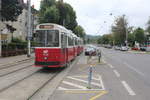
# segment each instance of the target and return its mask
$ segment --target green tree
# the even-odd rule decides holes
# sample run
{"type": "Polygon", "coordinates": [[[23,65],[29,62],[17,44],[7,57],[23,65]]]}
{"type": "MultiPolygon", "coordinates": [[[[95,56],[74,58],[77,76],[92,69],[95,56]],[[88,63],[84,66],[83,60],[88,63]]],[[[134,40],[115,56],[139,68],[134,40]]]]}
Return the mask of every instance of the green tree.
{"type": "Polygon", "coordinates": [[[124,16],[123,14],[123,16],[119,16],[115,21],[114,24],[116,24],[112,26],[112,31],[114,39],[115,44],[116,44],[120,45],[125,43],[126,36],[126,32],[127,28],[126,30],[127,26],[127,21],[124,16]]]}
{"type": "Polygon", "coordinates": [[[128,36],[128,40],[129,46],[134,46],[135,40],[135,35],[133,33],[129,33],[128,36]]]}
{"type": "Polygon", "coordinates": [[[109,44],[113,45],[113,39],[112,34],[105,34],[98,39],[98,44],[109,44]]]}
{"type": "Polygon", "coordinates": [[[51,23],[49,22],[54,23],[58,23],[59,19],[60,15],[59,17],[59,12],[55,5],[54,5],[50,7],[47,7],[43,15],[43,16],[40,21],[43,23],[51,23]]]}
{"type": "Polygon", "coordinates": [[[42,0],[41,2],[39,14],[39,19],[40,17],[39,22],[42,23],[55,23],[61,25],[62,25],[68,29],[72,30],[75,33],[79,36],[83,38],[84,38],[85,34],[85,33],[84,29],[80,26],[78,26],[76,19],[76,14],[74,10],[71,5],[70,5],[59,0],[60,1],[52,0],[42,0]]]}
{"type": "Polygon", "coordinates": [[[76,16],[76,14],[74,10],[71,5],[70,5],[66,3],[64,3],[60,1],[57,2],[57,7],[59,10],[60,16],[61,16],[59,20],[59,24],[62,25],[64,25],[67,29],[74,30],[77,25],[76,16]]]}
{"type": "Polygon", "coordinates": [[[135,36],[135,41],[139,42],[137,43],[143,44],[145,42],[145,38],[144,31],[142,28],[139,28],[135,29],[133,33],[135,36]]]}
{"type": "Polygon", "coordinates": [[[2,20],[5,21],[17,21],[18,16],[22,13],[22,9],[23,9],[21,5],[19,4],[18,0],[2,0],[2,7],[1,12],[2,20]]]}
{"type": "Polygon", "coordinates": [[[150,17],[147,23],[147,27],[146,30],[149,34],[150,36],[150,17]]]}
{"type": "Polygon", "coordinates": [[[85,32],[83,28],[81,28],[83,27],[79,25],[75,27],[74,32],[77,36],[84,38],[85,36],[85,32]]]}
{"type": "Polygon", "coordinates": [[[55,0],[42,0],[40,5],[39,18],[39,23],[50,23],[51,21],[56,23],[57,21],[58,23],[59,17],[59,12],[55,5],[55,0]],[[54,18],[55,17],[57,18],[54,18]]]}

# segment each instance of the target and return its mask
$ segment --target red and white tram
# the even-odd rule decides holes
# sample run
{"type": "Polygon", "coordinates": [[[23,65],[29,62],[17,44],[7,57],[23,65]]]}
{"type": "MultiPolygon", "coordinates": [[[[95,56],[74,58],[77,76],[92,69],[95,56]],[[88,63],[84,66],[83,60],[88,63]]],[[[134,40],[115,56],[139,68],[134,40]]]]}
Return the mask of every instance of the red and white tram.
{"type": "Polygon", "coordinates": [[[67,66],[68,63],[74,59],[78,55],[82,52],[81,48],[83,48],[80,41],[82,41],[82,39],[81,39],[74,34],[73,33],[62,26],[56,24],[50,23],[43,23],[45,24],[41,24],[37,25],[36,30],[36,40],[39,45],[38,47],[35,47],[35,66],[38,67],[62,67],[67,66]]]}

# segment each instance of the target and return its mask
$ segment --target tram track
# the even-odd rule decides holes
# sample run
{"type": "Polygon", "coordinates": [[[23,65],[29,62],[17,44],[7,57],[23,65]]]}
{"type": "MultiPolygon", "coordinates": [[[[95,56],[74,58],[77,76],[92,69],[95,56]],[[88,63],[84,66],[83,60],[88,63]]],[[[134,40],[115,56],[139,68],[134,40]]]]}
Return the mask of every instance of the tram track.
{"type": "Polygon", "coordinates": [[[0,93],[4,91],[18,83],[30,77],[36,73],[37,72],[35,72],[31,74],[15,82],[10,85],[7,86],[1,89],[0,88],[0,93]]]}
{"type": "Polygon", "coordinates": [[[37,93],[43,89],[50,81],[56,77],[58,73],[56,73],[51,77],[42,85],[41,86],[41,87],[36,90],[31,96],[29,96],[27,100],[32,100],[32,97],[37,93]]]}
{"type": "Polygon", "coordinates": [[[31,59],[27,59],[16,61],[11,63],[0,65],[0,70],[6,69],[17,65],[29,62],[31,62],[31,60],[35,59],[33,58],[29,58],[31,59]]]}
{"type": "Polygon", "coordinates": [[[0,73],[0,77],[6,76],[6,75],[17,72],[17,71],[25,69],[32,66],[34,64],[30,64],[30,65],[20,68],[17,69],[13,71],[7,72],[3,74],[0,73]]]}
{"type": "Polygon", "coordinates": [[[15,90],[16,93],[13,93],[16,95],[12,96],[13,98],[14,96],[20,94],[18,93],[22,94],[25,94],[26,97],[20,98],[18,99],[22,99],[21,100],[25,98],[25,100],[30,100],[30,97],[31,99],[33,95],[34,97],[34,93],[35,94],[39,91],[46,85],[54,78],[58,75],[59,71],[55,72],[53,72],[49,71],[49,70],[45,72],[44,69],[40,69],[35,72],[17,81],[2,89],[0,89],[0,97],[2,97],[6,95],[7,95],[9,96],[5,96],[8,97],[10,96],[8,94],[15,90]],[[29,92],[25,93],[24,89],[28,89],[26,90],[29,92]],[[23,87],[25,88],[22,90],[18,89],[18,88],[22,88],[23,87]],[[36,84],[38,85],[33,85],[36,84]],[[29,88],[28,86],[29,84],[29,88]],[[30,87],[31,85],[31,89],[30,87]]]}
{"type": "MultiPolygon", "coordinates": [[[[28,66],[24,66],[24,68],[22,68],[22,70],[17,69],[16,73],[11,73],[7,75],[3,76],[5,77],[0,77],[0,85],[0,95],[1,99],[12,100],[33,100],[39,96],[43,90],[43,89],[47,88],[49,90],[51,87],[52,89],[51,85],[53,86],[51,82],[53,82],[53,80],[56,80],[55,77],[65,75],[64,73],[67,73],[66,69],[67,70],[69,70],[71,67],[68,68],[63,70],[61,69],[48,69],[38,68],[30,67],[30,65],[26,65],[28,66]],[[50,84],[50,88],[49,86],[50,84]]],[[[71,64],[72,67],[75,64],[71,64]]],[[[61,78],[58,80],[61,81],[61,78]]],[[[48,93],[47,96],[48,97],[49,97],[48,93]]],[[[76,64],[76,61],[75,62],[76,64]]],[[[52,91],[51,92],[52,94],[52,91]]]]}

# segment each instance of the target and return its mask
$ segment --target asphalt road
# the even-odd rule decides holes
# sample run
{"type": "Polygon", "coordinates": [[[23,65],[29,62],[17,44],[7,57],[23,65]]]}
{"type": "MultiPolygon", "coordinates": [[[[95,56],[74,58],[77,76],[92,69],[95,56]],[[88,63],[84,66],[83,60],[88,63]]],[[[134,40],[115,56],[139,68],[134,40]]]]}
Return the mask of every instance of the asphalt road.
{"type": "Polygon", "coordinates": [[[150,94],[149,96],[150,86],[150,54],[139,54],[131,52],[126,52],[118,51],[111,49],[101,48],[102,56],[101,63],[98,63],[98,57],[92,57],[89,61],[89,57],[82,55],[72,62],[71,66],[65,69],[58,70],[46,69],[32,67],[33,63],[33,60],[28,62],[19,64],[12,66],[5,66],[7,68],[0,68],[0,99],[5,100],[28,100],[26,99],[33,100],[150,100],[150,94]],[[91,84],[88,83],[89,77],[90,67],[92,67],[92,77],[91,84]],[[51,78],[56,74],[55,78],[51,78]]]}
{"type": "MultiPolygon", "coordinates": [[[[139,54],[127,52],[122,51],[118,51],[111,49],[101,48],[101,49],[103,53],[104,58],[108,64],[113,70],[116,75],[121,81],[121,83],[125,85],[126,82],[130,88],[131,89],[126,89],[129,93],[132,98],[130,99],[133,100],[149,100],[150,96],[149,94],[150,86],[150,55],[148,54],[139,54]]],[[[128,99],[124,99],[126,100],[130,100],[129,97],[128,99]]]]}
{"type": "Polygon", "coordinates": [[[97,63],[98,59],[95,57],[93,57],[93,65],[92,78],[91,89],[86,88],[88,87],[89,64],[87,64],[87,57],[83,56],[81,56],[77,64],[72,67],[72,68],[62,81],[61,81],[59,85],[53,94],[50,98],[50,100],[149,100],[150,96],[149,94],[150,88],[150,77],[149,79],[150,71],[150,55],[148,54],[137,54],[129,52],[116,51],[111,49],[109,49],[101,48],[102,54],[103,55],[101,64],[97,63]]]}

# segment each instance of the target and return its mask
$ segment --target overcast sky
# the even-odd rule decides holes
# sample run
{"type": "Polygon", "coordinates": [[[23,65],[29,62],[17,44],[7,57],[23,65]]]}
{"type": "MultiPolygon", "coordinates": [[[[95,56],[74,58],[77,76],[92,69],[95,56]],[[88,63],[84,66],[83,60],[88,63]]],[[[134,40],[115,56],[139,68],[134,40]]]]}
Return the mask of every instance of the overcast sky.
{"type": "MultiPolygon", "coordinates": [[[[112,24],[115,18],[116,17],[125,14],[127,19],[130,26],[134,26],[137,27],[139,26],[145,28],[150,15],[150,0],[63,0],[66,2],[72,5],[77,15],[77,20],[79,24],[80,25],[84,28],[87,34],[96,35],[100,35],[110,33],[111,27],[112,24]],[[112,13],[112,16],[110,16],[110,13],[112,13]],[[105,22],[107,23],[104,23],[105,22]]],[[[40,1],[41,0],[31,0],[32,2],[32,4],[34,4],[36,9],[39,9],[40,1]]]]}

